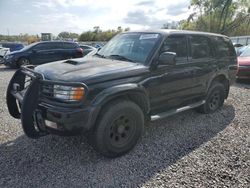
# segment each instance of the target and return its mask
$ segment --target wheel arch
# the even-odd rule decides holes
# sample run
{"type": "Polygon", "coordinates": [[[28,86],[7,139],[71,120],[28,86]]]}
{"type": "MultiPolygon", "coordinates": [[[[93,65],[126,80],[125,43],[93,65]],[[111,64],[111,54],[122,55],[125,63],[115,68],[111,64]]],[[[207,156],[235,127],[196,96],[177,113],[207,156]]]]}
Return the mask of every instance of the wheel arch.
{"type": "Polygon", "coordinates": [[[229,79],[225,76],[227,75],[221,74],[216,76],[211,80],[210,85],[211,86],[214,82],[218,82],[224,85],[225,87],[225,93],[226,91],[225,95],[225,98],[227,98],[229,93],[230,84],[229,79]]]}
{"type": "Polygon", "coordinates": [[[137,84],[123,84],[125,85],[114,86],[105,90],[98,94],[92,102],[93,105],[101,106],[102,107],[111,101],[120,98],[122,98],[133,101],[134,102],[143,110],[144,114],[147,114],[149,112],[150,108],[148,96],[146,91],[145,88],[137,84]]]}

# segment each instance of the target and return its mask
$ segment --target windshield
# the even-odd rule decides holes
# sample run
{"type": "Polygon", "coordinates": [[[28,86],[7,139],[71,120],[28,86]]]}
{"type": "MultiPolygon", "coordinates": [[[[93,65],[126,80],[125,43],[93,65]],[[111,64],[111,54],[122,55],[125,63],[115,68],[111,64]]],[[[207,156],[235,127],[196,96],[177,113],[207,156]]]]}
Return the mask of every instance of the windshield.
{"type": "Polygon", "coordinates": [[[240,56],[241,57],[250,57],[250,46],[248,47],[244,50],[240,56]]]}
{"type": "Polygon", "coordinates": [[[125,33],[117,36],[112,39],[99,51],[97,55],[102,56],[100,57],[115,59],[134,62],[142,63],[144,64],[152,51],[156,43],[159,39],[160,35],[156,33],[125,33]]]}

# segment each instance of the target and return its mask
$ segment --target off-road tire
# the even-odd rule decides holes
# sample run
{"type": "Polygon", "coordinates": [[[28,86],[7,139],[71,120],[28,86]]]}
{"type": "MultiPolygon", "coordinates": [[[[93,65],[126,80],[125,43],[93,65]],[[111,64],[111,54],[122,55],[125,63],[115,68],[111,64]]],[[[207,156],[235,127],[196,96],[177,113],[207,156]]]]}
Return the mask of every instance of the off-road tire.
{"type": "Polygon", "coordinates": [[[114,158],[122,155],[126,153],[132,149],[137,143],[143,132],[144,128],[144,115],[140,107],[136,104],[131,101],[127,100],[115,100],[104,107],[101,112],[98,118],[97,123],[91,135],[91,142],[93,146],[98,152],[107,157],[114,158]]]}
{"type": "Polygon", "coordinates": [[[208,113],[212,113],[219,109],[222,105],[223,106],[226,95],[226,90],[223,84],[222,84],[218,82],[214,82],[210,88],[209,89],[208,93],[206,97],[206,102],[201,106],[196,109],[198,112],[208,114],[208,113]]]}

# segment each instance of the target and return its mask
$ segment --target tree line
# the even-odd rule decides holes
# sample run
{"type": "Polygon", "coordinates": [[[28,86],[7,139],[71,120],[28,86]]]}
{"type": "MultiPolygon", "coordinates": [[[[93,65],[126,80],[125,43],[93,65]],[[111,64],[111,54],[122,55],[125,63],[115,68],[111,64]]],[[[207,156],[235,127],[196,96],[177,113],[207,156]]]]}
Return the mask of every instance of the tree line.
{"type": "Polygon", "coordinates": [[[193,10],[193,11],[186,20],[182,20],[179,25],[179,29],[195,30],[202,31],[218,33],[230,36],[250,35],[250,0],[236,0],[238,1],[230,0],[191,0],[191,4],[190,4],[189,8],[193,10]]]}

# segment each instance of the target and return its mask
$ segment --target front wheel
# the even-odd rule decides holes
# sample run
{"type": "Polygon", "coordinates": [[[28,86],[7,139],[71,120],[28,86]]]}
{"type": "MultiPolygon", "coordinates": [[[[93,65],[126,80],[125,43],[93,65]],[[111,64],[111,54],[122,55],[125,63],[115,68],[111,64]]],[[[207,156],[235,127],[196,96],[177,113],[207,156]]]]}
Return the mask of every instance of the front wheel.
{"type": "Polygon", "coordinates": [[[31,64],[30,63],[29,59],[28,59],[24,57],[23,57],[19,59],[17,65],[19,67],[27,65],[31,64]]]}
{"type": "Polygon", "coordinates": [[[197,108],[197,111],[203,113],[212,113],[214,112],[222,106],[224,102],[226,94],[226,91],[224,85],[220,83],[215,82],[210,88],[207,95],[205,104],[197,108]]]}
{"type": "Polygon", "coordinates": [[[142,111],[140,107],[136,104],[130,101],[122,100],[117,100],[119,101],[114,101],[107,105],[102,111],[98,119],[97,124],[93,132],[92,138],[92,143],[96,150],[105,156],[110,157],[117,157],[122,155],[128,152],[134,147],[141,136],[143,131],[144,125],[144,116],[142,111]]]}

